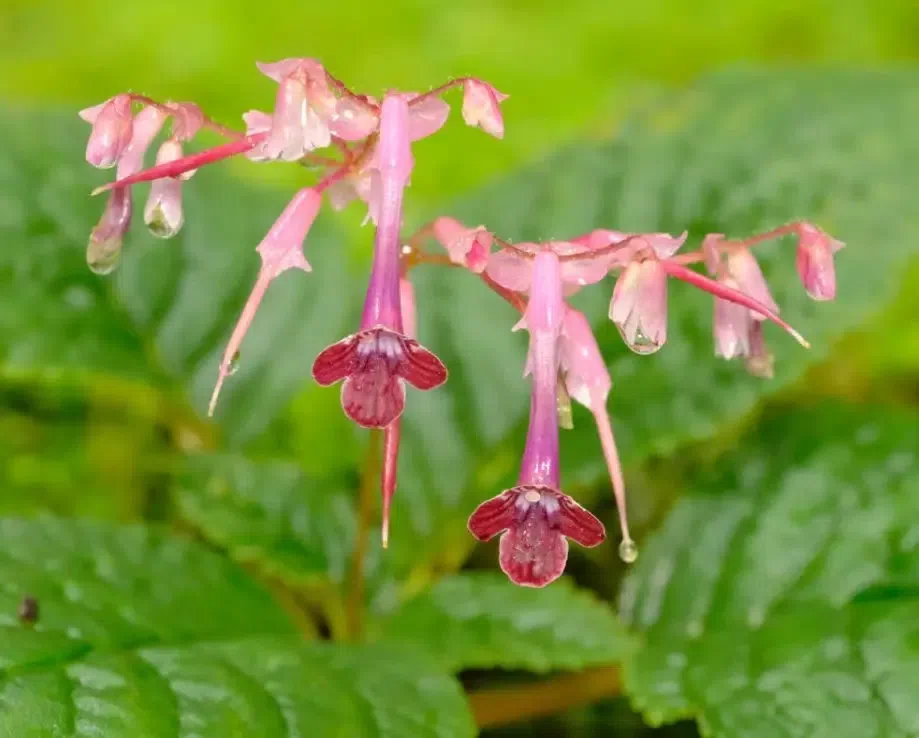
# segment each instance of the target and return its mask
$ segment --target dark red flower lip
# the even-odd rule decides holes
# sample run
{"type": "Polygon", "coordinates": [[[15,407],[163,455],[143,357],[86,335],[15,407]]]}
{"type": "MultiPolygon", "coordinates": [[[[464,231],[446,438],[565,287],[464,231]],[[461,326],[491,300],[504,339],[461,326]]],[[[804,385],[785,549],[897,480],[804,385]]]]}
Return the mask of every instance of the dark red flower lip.
{"type": "Polygon", "coordinates": [[[597,546],[605,539],[605,528],[598,519],[568,496],[552,487],[537,485],[520,485],[482,503],[469,518],[468,529],[479,541],[486,541],[501,533],[499,560],[501,568],[515,584],[542,588],[556,579],[564,572],[568,554],[568,537],[586,548],[597,546]]]}
{"type": "Polygon", "coordinates": [[[327,386],[343,380],[341,395],[342,405],[346,415],[361,426],[372,428],[383,428],[391,424],[404,411],[405,399],[404,381],[421,390],[435,389],[446,381],[448,373],[446,368],[436,355],[405,335],[384,327],[376,327],[350,335],[323,350],[314,361],[311,373],[318,384],[327,386]]]}

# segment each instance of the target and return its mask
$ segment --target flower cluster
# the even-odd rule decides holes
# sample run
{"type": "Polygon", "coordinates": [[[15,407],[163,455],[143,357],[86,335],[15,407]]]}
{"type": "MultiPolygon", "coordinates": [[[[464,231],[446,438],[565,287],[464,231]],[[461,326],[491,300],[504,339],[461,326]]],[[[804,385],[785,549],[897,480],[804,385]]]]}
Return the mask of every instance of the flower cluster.
{"type": "Polygon", "coordinates": [[[560,489],[559,428],[569,419],[571,398],[593,413],[619,514],[622,558],[632,562],[638,554],[627,524],[625,486],[607,406],[612,382],[587,318],[566,302],[577,290],[617,274],[608,313],[628,346],[638,354],[654,353],[667,341],[667,280],[685,281],[714,295],[714,353],[728,359],[742,358],[751,374],[770,377],[774,361],[764,341],[763,322],[773,321],[806,346],[805,340],[783,321],[751,249],[762,240],[794,233],[798,237],[797,267],[808,294],[819,301],[835,297],[834,252],[844,245],[808,223],[798,221],[740,241],[709,233],[697,251],[678,254],[688,235],[594,230],[581,236],[541,243],[509,243],[483,225],[470,227],[443,215],[407,239],[401,235],[403,200],[414,166],[412,143],[441,129],[451,111],[441,94],[461,86],[463,121],[501,139],[505,133],[501,105],[507,96],[479,78],[459,78],[423,94],[389,91],[380,99],[352,92],[314,59],[296,58],[258,66],[278,87],[273,112],[245,112],[246,132],[233,131],[211,120],[193,103],[157,102],[141,95],[120,94],[80,114],[92,126],[85,158],[98,168],[116,167],[117,180],[96,190],[110,193],[103,215],[90,237],[86,260],[94,271],[105,274],[115,268],[132,215],[131,184],[153,181],[143,218],[154,236],[175,236],[183,225],[182,185],[199,167],[239,154],[255,161],[305,162],[322,173],[316,184],[298,191],[256,249],[262,263],[257,278],[224,352],[209,409],[213,414],[223,383],[233,373],[243,340],[270,282],[288,269],[311,270],[302,247],[326,194],[336,210],[356,199],[363,201],[375,229],[373,258],[361,321],[356,331],[323,350],[315,359],[311,374],[320,385],[340,384],[342,409],[356,424],[385,431],[382,477],[384,547],[388,540],[390,503],[396,487],[396,469],[406,382],[419,390],[432,390],[447,381],[447,367],[416,338],[416,301],[408,270],[417,263],[444,263],[468,269],[522,314],[514,329],[527,329],[530,343],[523,376],[532,378],[529,428],[517,485],[482,503],[469,518],[470,532],[483,542],[500,534],[500,565],[512,581],[525,586],[545,586],[563,573],[570,539],[589,548],[605,539],[604,525],[560,489]],[[185,157],[182,146],[206,128],[225,136],[227,142],[185,157]],[[157,149],[155,166],[144,170],[144,155],[170,119],[170,133],[157,149]],[[429,237],[446,249],[445,257],[426,252],[422,245],[429,237]],[[703,263],[710,277],[689,268],[703,263]]]}

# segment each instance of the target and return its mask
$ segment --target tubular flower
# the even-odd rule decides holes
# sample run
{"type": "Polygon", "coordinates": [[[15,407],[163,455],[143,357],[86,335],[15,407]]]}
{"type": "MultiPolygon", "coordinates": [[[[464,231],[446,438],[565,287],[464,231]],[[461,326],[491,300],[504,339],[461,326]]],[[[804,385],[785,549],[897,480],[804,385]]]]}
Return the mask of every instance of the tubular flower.
{"type": "Polygon", "coordinates": [[[379,146],[376,157],[381,186],[380,210],[374,246],[374,258],[360,330],[323,350],[313,364],[313,376],[320,385],[329,385],[343,380],[341,395],[343,408],[348,417],[364,427],[385,428],[402,414],[405,401],[404,381],[422,390],[432,389],[446,382],[447,370],[435,355],[404,334],[399,285],[400,267],[399,260],[403,194],[408,182],[413,165],[408,128],[409,114],[407,101],[397,94],[389,94],[383,101],[381,117],[379,146]]]}
{"type": "Polygon", "coordinates": [[[532,375],[532,386],[529,430],[517,486],[481,504],[470,517],[467,527],[478,540],[486,541],[501,533],[499,562],[502,569],[514,583],[526,586],[542,587],[557,579],[564,571],[568,553],[568,538],[586,547],[596,546],[605,539],[605,531],[601,522],[559,489],[559,442],[556,397],[556,390],[559,365],[559,344],[565,312],[560,264],[555,253],[545,250],[534,257],[530,297],[523,320],[530,334],[530,345],[527,368],[532,375]]]}

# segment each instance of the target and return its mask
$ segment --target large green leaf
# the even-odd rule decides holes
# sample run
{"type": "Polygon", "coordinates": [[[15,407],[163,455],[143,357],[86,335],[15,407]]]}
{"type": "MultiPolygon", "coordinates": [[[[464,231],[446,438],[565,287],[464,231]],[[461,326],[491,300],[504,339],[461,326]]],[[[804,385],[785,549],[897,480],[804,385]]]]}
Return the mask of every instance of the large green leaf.
{"type": "Polygon", "coordinates": [[[663,527],[646,545],[635,573],[626,580],[621,597],[622,615],[642,635],[643,645],[627,663],[627,686],[634,702],[655,723],[695,714],[712,736],[902,736],[919,734],[919,705],[912,696],[919,679],[919,539],[917,535],[919,468],[916,463],[919,435],[915,417],[891,415],[889,410],[847,409],[825,406],[774,414],[739,451],[718,462],[719,472],[700,473],[685,482],[690,494],[677,503],[663,527]]]}
{"type": "Polygon", "coordinates": [[[329,491],[328,486],[311,481],[296,464],[281,462],[253,463],[233,454],[191,457],[180,481],[177,500],[182,516],[202,532],[207,539],[224,547],[238,560],[259,565],[268,573],[291,583],[309,586],[319,581],[343,582],[354,541],[355,517],[350,494],[329,491]]]}
{"type": "Polygon", "coordinates": [[[162,465],[172,457],[169,432],[155,400],[155,392],[137,394],[132,384],[122,396],[95,395],[82,383],[58,382],[52,389],[42,382],[18,381],[8,375],[0,383],[0,512],[11,516],[44,511],[62,515],[78,514],[125,520],[141,517],[161,518],[168,509],[170,470],[162,465]]]}
{"type": "Polygon", "coordinates": [[[425,646],[447,669],[488,668],[522,669],[539,672],[561,669],[577,669],[620,662],[630,648],[629,638],[611,610],[586,590],[579,590],[566,578],[544,590],[510,587],[505,576],[495,573],[481,572],[460,574],[442,579],[427,591],[411,600],[382,624],[379,636],[383,641],[425,646]]]}
{"type": "Polygon", "coordinates": [[[196,735],[202,738],[324,736],[471,736],[475,730],[457,683],[419,655],[403,649],[302,643],[276,605],[234,565],[190,543],[168,539],[139,527],[119,528],[49,519],[28,522],[0,519],[0,580],[0,735],[22,738],[73,735],[150,738],[196,735]],[[17,622],[16,613],[26,595],[35,598],[39,610],[35,624],[17,622]]]}

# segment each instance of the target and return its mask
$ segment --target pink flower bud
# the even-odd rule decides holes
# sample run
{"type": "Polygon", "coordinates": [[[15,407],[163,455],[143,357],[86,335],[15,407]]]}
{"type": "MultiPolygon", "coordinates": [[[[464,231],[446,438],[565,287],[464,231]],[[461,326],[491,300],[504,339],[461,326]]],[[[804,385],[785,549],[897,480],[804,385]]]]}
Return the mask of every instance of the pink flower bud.
{"type": "Polygon", "coordinates": [[[206,120],[203,112],[198,105],[192,102],[182,102],[180,103],[168,103],[167,107],[173,111],[172,138],[182,142],[190,140],[198,133],[206,120]]]}
{"type": "Polygon", "coordinates": [[[464,266],[476,273],[482,273],[486,268],[491,250],[493,239],[492,234],[482,226],[468,228],[454,218],[444,216],[436,219],[433,224],[434,237],[447,251],[452,262],[464,266]]]}
{"type": "Polygon", "coordinates": [[[79,116],[93,125],[86,148],[86,160],[96,168],[110,168],[114,166],[131,140],[132,124],[131,97],[125,93],[116,96],[101,104],[81,111],[79,116]]]}
{"type": "Polygon", "coordinates": [[[606,364],[601,354],[592,330],[584,314],[567,306],[560,345],[560,362],[565,378],[565,384],[568,394],[575,400],[591,410],[605,406],[612,384],[606,364]]]}
{"type": "Polygon", "coordinates": [[[104,275],[111,273],[117,266],[123,248],[123,238],[130,225],[132,214],[132,196],[129,188],[117,188],[111,192],[101,219],[92,231],[87,249],[86,258],[89,268],[97,274],[104,275]]]}
{"type": "MultiPolygon", "coordinates": [[[[727,300],[716,298],[714,309],[714,324],[715,354],[727,359],[751,355],[750,338],[751,323],[754,319],[753,314],[748,308],[727,300]]],[[[737,283],[729,277],[720,281],[725,287],[735,290],[739,289],[737,283]]]]}
{"type": "Polygon", "coordinates": [[[703,238],[701,249],[703,253],[705,266],[708,272],[713,276],[717,276],[722,262],[722,253],[721,244],[725,238],[724,234],[716,233],[708,234],[703,238]]]}
{"type": "MultiPolygon", "coordinates": [[[[144,212],[144,221],[152,235],[159,238],[170,238],[176,235],[183,225],[182,194],[182,181],[177,178],[163,178],[153,181],[144,212]]],[[[180,159],[183,155],[182,146],[178,141],[171,139],[162,144],[157,154],[156,164],[162,164],[180,159]]]]}
{"type": "Polygon", "coordinates": [[[258,148],[256,156],[287,161],[297,161],[310,151],[330,145],[331,139],[328,122],[335,113],[337,100],[328,88],[325,71],[321,64],[311,59],[288,59],[275,63],[258,63],[260,71],[279,83],[272,123],[268,137],[258,148]]]}
{"type": "Polygon", "coordinates": [[[667,295],[666,272],[659,261],[653,258],[642,261],[634,261],[629,264],[617,280],[610,305],[609,317],[616,325],[625,343],[635,352],[641,354],[650,354],[660,349],[666,340],[667,324],[667,295]]]}
{"type": "Polygon", "coordinates": [[[748,342],[749,346],[749,354],[745,358],[745,368],[751,375],[766,379],[773,379],[775,359],[774,355],[769,351],[764,339],[762,321],[752,320],[749,324],[748,342]]]}
{"type": "Polygon", "coordinates": [[[836,292],[836,280],[833,254],[845,245],[812,225],[803,222],[798,229],[799,237],[796,264],[799,275],[807,293],[812,299],[820,301],[834,300],[836,292]]]}
{"type": "Polygon", "coordinates": [[[140,171],[144,165],[144,158],[148,149],[160,131],[166,119],[166,114],[155,106],[146,106],[134,118],[130,142],[125,148],[118,162],[117,175],[118,179],[126,178],[140,171]]]}
{"type": "Polygon", "coordinates": [[[462,115],[467,125],[480,127],[484,131],[501,140],[504,135],[504,125],[500,104],[509,96],[498,91],[492,86],[482,81],[474,79],[467,79],[464,83],[464,95],[462,107],[462,115]]]}
{"type": "Polygon", "coordinates": [[[290,269],[298,269],[307,272],[312,270],[303,253],[304,242],[321,206],[321,194],[311,187],[300,190],[288,204],[256,249],[262,262],[256,281],[232,332],[220,364],[218,378],[209,404],[208,415],[212,417],[224,382],[234,372],[239,360],[239,349],[270,283],[281,274],[290,269]]]}
{"type": "MultiPolygon", "coordinates": [[[[775,313],[779,313],[779,308],[773,298],[756,260],[748,248],[731,248],[727,253],[727,272],[733,279],[741,292],[753,298],[775,313]]],[[[766,316],[757,312],[753,312],[754,319],[760,321],[765,320],[766,316]]]]}

